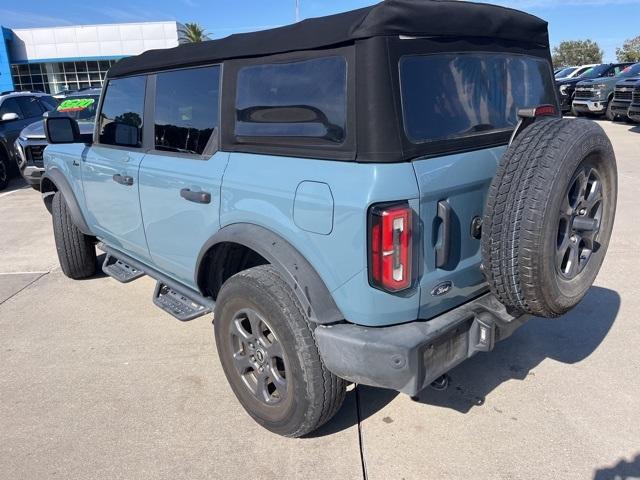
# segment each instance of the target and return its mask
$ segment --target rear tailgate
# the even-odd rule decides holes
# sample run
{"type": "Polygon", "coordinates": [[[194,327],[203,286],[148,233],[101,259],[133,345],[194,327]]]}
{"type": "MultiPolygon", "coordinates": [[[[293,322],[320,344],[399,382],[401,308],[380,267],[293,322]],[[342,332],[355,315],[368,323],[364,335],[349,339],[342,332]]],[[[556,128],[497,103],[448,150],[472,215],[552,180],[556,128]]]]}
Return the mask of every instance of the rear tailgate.
{"type": "Polygon", "coordinates": [[[423,230],[423,251],[419,318],[428,319],[468,301],[486,291],[488,287],[480,268],[481,260],[481,249],[480,240],[472,235],[472,224],[475,218],[481,218],[489,186],[496,171],[498,163],[506,148],[503,146],[454,155],[415,161],[413,163],[420,194],[420,218],[423,230]],[[446,217],[449,221],[449,253],[447,261],[438,268],[436,258],[436,251],[443,246],[446,217]],[[443,219],[438,217],[438,205],[440,201],[448,212],[443,219]]]}

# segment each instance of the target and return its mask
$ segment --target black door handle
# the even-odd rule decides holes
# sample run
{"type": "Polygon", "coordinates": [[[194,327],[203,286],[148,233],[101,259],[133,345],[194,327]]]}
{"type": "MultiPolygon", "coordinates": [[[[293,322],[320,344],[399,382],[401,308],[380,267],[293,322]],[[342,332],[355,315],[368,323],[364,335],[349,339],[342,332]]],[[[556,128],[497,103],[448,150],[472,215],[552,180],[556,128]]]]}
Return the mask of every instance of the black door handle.
{"type": "Polygon", "coordinates": [[[436,267],[441,268],[446,266],[449,260],[451,245],[451,207],[446,200],[438,201],[437,208],[437,217],[441,222],[441,230],[440,241],[436,247],[435,251],[436,255],[436,267]]]}
{"type": "Polygon", "coordinates": [[[113,174],[113,180],[117,183],[127,186],[131,186],[134,182],[133,177],[129,176],[124,176],[119,174],[115,174],[114,176],[113,174]]]}
{"type": "Polygon", "coordinates": [[[181,189],[180,194],[181,197],[189,201],[197,203],[209,204],[211,201],[211,194],[207,192],[197,191],[193,191],[187,188],[183,188],[185,189],[181,189]]]}

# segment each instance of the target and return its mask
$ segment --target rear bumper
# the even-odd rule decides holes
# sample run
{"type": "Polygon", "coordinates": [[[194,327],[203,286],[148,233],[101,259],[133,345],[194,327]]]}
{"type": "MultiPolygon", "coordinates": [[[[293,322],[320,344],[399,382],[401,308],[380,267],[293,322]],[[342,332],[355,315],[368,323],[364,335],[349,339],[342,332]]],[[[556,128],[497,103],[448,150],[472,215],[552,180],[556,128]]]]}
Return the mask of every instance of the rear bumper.
{"type": "Polygon", "coordinates": [[[346,324],[316,327],[315,334],[320,353],[327,368],[337,376],[356,383],[392,389],[414,396],[434,380],[477,352],[492,350],[496,342],[506,338],[531,317],[527,315],[514,316],[507,312],[504,306],[491,294],[485,294],[477,299],[428,321],[417,321],[395,326],[377,328],[346,324]]]}

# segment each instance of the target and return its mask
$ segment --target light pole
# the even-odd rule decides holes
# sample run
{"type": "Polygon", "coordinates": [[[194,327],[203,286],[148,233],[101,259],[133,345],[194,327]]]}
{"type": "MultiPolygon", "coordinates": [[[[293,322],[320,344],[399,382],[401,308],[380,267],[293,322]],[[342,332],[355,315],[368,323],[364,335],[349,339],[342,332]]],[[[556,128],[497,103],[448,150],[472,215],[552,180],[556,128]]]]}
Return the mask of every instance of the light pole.
{"type": "Polygon", "coordinates": [[[296,22],[299,22],[300,20],[300,0],[295,0],[295,16],[296,22]]]}

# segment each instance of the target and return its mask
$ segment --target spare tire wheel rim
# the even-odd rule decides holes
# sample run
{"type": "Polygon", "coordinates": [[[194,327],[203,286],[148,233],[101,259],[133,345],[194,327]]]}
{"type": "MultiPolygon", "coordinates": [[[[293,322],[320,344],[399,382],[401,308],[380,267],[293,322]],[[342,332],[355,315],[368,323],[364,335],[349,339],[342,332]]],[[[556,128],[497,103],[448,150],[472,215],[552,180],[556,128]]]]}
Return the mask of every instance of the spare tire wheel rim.
{"type": "Polygon", "coordinates": [[[584,270],[594,253],[598,251],[599,246],[597,239],[601,224],[603,209],[603,186],[600,173],[594,166],[583,161],[573,175],[562,201],[558,225],[556,257],[556,269],[560,277],[570,280],[576,277],[584,270]]]}
{"type": "Polygon", "coordinates": [[[286,357],[280,341],[266,319],[254,309],[246,308],[237,312],[234,316],[229,333],[235,369],[245,386],[258,400],[269,405],[278,404],[287,397],[288,385],[286,374],[286,357]]]}

